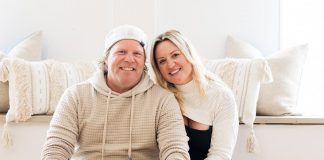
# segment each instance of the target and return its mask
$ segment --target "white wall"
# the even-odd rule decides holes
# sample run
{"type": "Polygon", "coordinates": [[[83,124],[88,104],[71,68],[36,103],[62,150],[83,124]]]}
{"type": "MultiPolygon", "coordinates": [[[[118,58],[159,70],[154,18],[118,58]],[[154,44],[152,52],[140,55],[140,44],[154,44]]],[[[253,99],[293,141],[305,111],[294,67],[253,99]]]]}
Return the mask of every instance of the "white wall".
{"type": "Polygon", "coordinates": [[[112,28],[112,6],[110,1],[100,0],[93,1],[81,0],[57,0],[53,1],[45,0],[0,0],[0,50],[7,52],[25,37],[35,31],[39,30],[43,30],[43,57],[51,58],[59,60],[69,61],[76,60],[84,60],[93,59],[101,54],[103,50],[103,43],[105,34],[112,28]]]}
{"type": "Polygon", "coordinates": [[[226,35],[231,34],[251,43],[266,54],[270,54],[278,49],[279,45],[279,0],[207,0],[203,1],[185,0],[179,0],[175,1],[167,0],[141,0],[137,1],[127,0],[98,0],[94,1],[84,0],[58,0],[54,1],[44,0],[0,0],[0,50],[7,52],[16,44],[28,35],[37,30],[43,30],[43,57],[66,61],[87,60],[96,60],[103,52],[104,37],[109,30],[118,25],[127,23],[136,25],[145,30],[151,39],[159,33],[169,29],[177,29],[183,32],[194,44],[202,57],[209,58],[215,58],[219,57],[223,54],[226,35]]]}
{"type": "Polygon", "coordinates": [[[221,56],[224,52],[224,48],[226,36],[229,34],[236,36],[249,42],[258,48],[266,54],[272,53],[278,49],[279,41],[279,0],[218,0],[192,1],[181,0],[179,1],[167,0],[157,1],[156,14],[156,31],[159,33],[171,28],[175,28],[185,33],[194,44],[202,56],[206,58],[215,58],[221,56]]]}
{"type": "MultiPolygon", "coordinates": [[[[36,160],[40,159],[40,155],[42,150],[42,148],[45,142],[46,134],[48,127],[48,123],[16,123],[18,124],[13,124],[9,125],[9,128],[13,142],[13,146],[6,148],[1,145],[0,148],[0,159],[3,160],[36,160]]],[[[2,134],[3,131],[3,127],[4,123],[0,122],[0,133],[2,134]]]]}
{"type": "Polygon", "coordinates": [[[246,139],[250,132],[250,128],[244,125],[240,125],[237,143],[233,156],[233,160],[318,160],[323,159],[324,155],[323,149],[324,147],[324,125],[291,125],[266,124],[262,125],[254,125],[254,127],[259,146],[259,152],[252,154],[246,152],[246,139]]]}

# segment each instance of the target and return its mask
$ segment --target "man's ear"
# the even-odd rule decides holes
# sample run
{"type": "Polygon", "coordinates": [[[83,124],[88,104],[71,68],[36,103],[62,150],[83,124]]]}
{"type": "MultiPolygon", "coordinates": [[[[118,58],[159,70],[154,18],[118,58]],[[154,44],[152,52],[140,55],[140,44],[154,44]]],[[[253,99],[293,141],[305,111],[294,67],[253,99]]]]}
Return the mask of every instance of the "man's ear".
{"type": "Polygon", "coordinates": [[[108,58],[111,53],[109,53],[110,51],[109,49],[106,53],[106,55],[104,59],[104,63],[106,63],[107,65],[108,59],[108,58]]]}

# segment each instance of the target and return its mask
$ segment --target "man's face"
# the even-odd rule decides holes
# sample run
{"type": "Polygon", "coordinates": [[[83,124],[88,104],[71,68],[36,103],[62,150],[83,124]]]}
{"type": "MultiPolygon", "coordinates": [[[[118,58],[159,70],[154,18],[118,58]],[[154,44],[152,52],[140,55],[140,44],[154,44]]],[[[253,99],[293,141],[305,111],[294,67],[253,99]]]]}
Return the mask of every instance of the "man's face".
{"type": "Polygon", "coordinates": [[[145,65],[144,58],[145,54],[143,48],[138,41],[134,40],[122,40],[114,44],[110,51],[110,52],[105,62],[107,64],[108,70],[107,77],[106,81],[108,86],[114,91],[120,93],[127,91],[134,87],[140,80],[144,69],[144,63],[145,65]]]}

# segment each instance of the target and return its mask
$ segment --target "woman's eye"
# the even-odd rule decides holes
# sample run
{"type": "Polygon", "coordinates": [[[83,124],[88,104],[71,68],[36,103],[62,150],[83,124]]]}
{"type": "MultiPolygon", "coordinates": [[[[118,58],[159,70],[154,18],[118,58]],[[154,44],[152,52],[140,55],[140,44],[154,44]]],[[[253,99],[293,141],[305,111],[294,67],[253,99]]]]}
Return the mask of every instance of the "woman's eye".
{"type": "Polygon", "coordinates": [[[164,60],[159,60],[158,62],[159,64],[163,64],[167,61],[163,59],[164,60]]]}
{"type": "Polygon", "coordinates": [[[175,53],[171,56],[174,58],[176,58],[181,55],[179,53],[175,53]]]}

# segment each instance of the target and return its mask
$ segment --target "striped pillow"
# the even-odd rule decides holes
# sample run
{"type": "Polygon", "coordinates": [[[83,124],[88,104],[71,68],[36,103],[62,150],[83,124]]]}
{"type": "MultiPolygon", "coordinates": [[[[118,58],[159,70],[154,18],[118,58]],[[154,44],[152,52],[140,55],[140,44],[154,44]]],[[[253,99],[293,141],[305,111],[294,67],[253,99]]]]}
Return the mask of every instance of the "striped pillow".
{"type": "Polygon", "coordinates": [[[0,81],[4,82],[9,81],[9,99],[10,107],[6,116],[6,122],[15,121],[25,121],[35,114],[50,114],[54,113],[55,108],[62,94],[67,87],[85,80],[89,78],[96,69],[96,63],[66,63],[49,60],[34,62],[25,61],[25,60],[17,58],[5,58],[0,64],[0,81]]]}
{"type": "Polygon", "coordinates": [[[260,88],[260,84],[264,83],[268,83],[272,81],[272,77],[270,69],[266,60],[262,59],[233,59],[227,58],[225,59],[207,60],[205,63],[207,69],[212,72],[219,76],[229,87],[233,92],[235,96],[236,102],[238,107],[240,122],[247,124],[252,125],[255,119],[256,113],[256,107],[260,88]]]}
{"type": "MultiPolygon", "coordinates": [[[[17,57],[25,59],[25,60],[36,61],[41,59],[42,38],[42,33],[41,31],[37,31],[30,35],[11,49],[12,50],[8,53],[4,53],[0,51],[0,60],[1,62],[3,58],[10,57],[17,57]]],[[[8,82],[4,83],[0,81],[0,112],[4,113],[8,111],[9,107],[9,89],[8,82]]]]}

